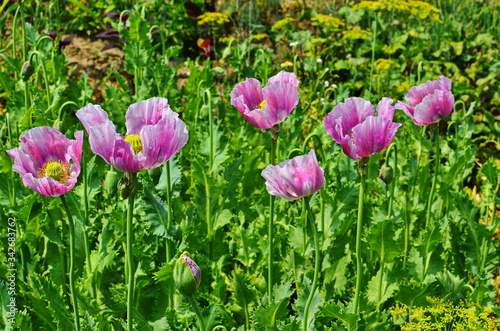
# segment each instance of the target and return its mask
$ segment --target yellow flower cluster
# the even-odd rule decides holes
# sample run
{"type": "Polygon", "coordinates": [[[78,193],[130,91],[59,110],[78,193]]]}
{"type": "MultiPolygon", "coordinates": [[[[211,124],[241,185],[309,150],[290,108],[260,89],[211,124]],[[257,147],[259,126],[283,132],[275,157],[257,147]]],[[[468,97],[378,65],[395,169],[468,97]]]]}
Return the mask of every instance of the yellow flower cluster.
{"type": "Polygon", "coordinates": [[[229,43],[233,41],[238,41],[238,39],[232,36],[226,36],[228,37],[223,37],[219,38],[219,42],[225,43],[229,43]]]}
{"type": "Polygon", "coordinates": [[[251,35],[251,40],[260,40],[264,39],[268,37],[268,35],[264,33],[258,33],[260,34],[251,35]]]}
{"type": "Polygon", "coordinates": [[[404,81],[396,87],[397,92],[400,93],[407,92],[411,87],[410,83],[404,81]]]}
{"type": "Polygon", "coordinates": [[[284,27],[289,24],[289,23],[294,21],[294,19],[290,17],[286,17],[276,22],[271,28],[273,30],[278,30],[284,27]]]}
{"type": "Polygon", "coordinates": [[[352,6],[352,10],[357,10],[364,9],[373,11],[380,10],[389,10],[387,11],[396,10],[405,11],[409,12],[413,15],[415,15],[422,19],[430,18],[435,21],[442,22],[439,17],[440,11],[434,6],[426,2],[422,1],[410,0],[406,1],[396,0],[382,0],[374,1],[364,0],[352,6]]]}
{"type": "Polygon", "coordinates": [[[198,25],[202,25],[206,23],[216,23],[220,25],[224,24],[229,22],[229,18],[226,14],[214,12],[206,12],[198,17],[198,25]]]}
{"type": "Polygon", "coordinates": [[[423,1],[415,1],[410,0],[408,3],[410,8],[409,12],[413,15],[418,15],[419,18],[424,19],[428,18],[430,16],[432,20],[442,23],[442,22],[439,17],[439,13],[440,13],[439,9],[438,9],[432,5],[423,1]]]}
{"type": "Polygon", "coordinates": [[[366,9],[369,10],[391,10],[395,9],[400,10],[408,10],[408,6],[407,2],[398,0],[381,0],[377,1],[362,1],[356,4],[351,8],[354,10],[366,9]]]}
{"type": "Polygon", "coordinates": [[[338,28],[340,26],[345,24],[339,19],[335,17],[333,17],[329,15],[320,15],[311,19],[313,27],[314,26],[322,26],[338,28]]]}
{"type": "Polygon", "coordinates": [[[289,61],[286,61],[282,63],[279,65],[283,67],[289,66],[293,66],[293,63],[289,61]]]}
{"type": "Polygon", "coordinates": [[[359,26],[356,26],[351,29],[352,30],[347,30],[342,32],[343,36],[343,40],[348,39],[364,39],[368,37],[368,36],[372,34],[371,32],[366,30],[362,30],[359,26]]]}
{"type": "Polygon", "coordinates": [[[492,309],[477,304],[462,302],[456,305],[450,302],[445,302],[441,299],[428,297],[427,300],[432,305],[428,307],[414,307],[410,308],[403,304],[398,304],[390,309],[391,315],[401,315],[409,312],[409,321],[401,326],[401,331],[426,330],[446,330],[450,329],[455,330],[498,330],[500,324],[497,319],[491,317],[492,309]]]}
{"type": "Polygon", "coordinates": [[[396,63],[392,60],[388,59],[377,59],[374,63],[375,66],[377,71],[389,70],[393,64],[395,64],[396,63]]]}

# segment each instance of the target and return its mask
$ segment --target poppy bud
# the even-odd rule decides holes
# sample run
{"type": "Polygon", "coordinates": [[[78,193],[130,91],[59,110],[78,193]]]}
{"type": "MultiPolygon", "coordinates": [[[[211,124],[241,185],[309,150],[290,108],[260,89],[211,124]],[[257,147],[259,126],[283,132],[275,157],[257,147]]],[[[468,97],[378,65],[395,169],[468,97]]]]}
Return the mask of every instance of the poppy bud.
{"type": "Polygon", "coordinates": [[[26,82],[31,76],[34,72],[34,66],[29,62],[31,61],[26,61],[23,66],[21,71],[22,79],[26,82]]]}
{"type": "Polygon", "coordinates": [[[380,173],[380,177],[388,186],[392,181],[394,176],[394,172],[392,167],[388,166],[383,166],[380,173]]]}
{"type": "Polygon", "coordinates": [[[184,252],[181,256],[176,262],[174,266],[173,275],[174,281],[177,288],[180,293],[187,296],[192,296],[198,288],[200,284],[201,280],[201,271],[199,267],[189,258],[188,252],[184,252]]]}

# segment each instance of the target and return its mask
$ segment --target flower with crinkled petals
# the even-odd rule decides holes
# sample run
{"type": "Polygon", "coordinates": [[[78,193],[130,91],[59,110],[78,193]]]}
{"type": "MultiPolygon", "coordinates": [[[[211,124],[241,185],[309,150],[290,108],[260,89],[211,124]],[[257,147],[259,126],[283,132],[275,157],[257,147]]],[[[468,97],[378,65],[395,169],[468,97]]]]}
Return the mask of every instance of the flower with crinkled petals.
{"type": "Polygon", "coordinates": [[[428,81],[418,86],[415,86],[411,88],[405,97],[407,104],[400,101],[396,103],[395,108],[402,110],[413,120],[416,125],[421,126],[436,123],[450,114],[454,107],[454,97],[451,91],[451,79],[441,76],[438,80],[428,81]]]}
{"type": "Polygon", "coordinates": [[[143,169],[152,169],[158,167],[167,161],[185,145],[188,139],[188,132],[184,122],[178,118],[178,114],[172,111],[166,99],[157,97],[132,104],[126,112],[126,125],[127,131],[125,136],[117,133],[115,126],[109,119],[107,114],[100,106],[90,104],[77,111],[76,115],[80,120],[89,135],[89,141],[93,153],[102,157],[106,162],[122,172],[136,173],[143,169]]]}
{"type": "Polygon", "coordinates": [[[319,165],[314,150],[312,150],[307,154],[302,156],[298,156],[289,160],[284,161],[276,166],[272,165],[267,166],[262,172],[262,176],[266,179],[266,188],[269,194],[289,200],[295,200],[312,194],[318,191],[323,187],[325,178],[323,169],[319,165]]]}
{"type": "Polygon", "coordinates": [[[394,138],[397,131],[401,124],[392,122],[395,109],[390,98],[383,98],[379,103],[377,107],[377,112],[380,116],[376,117],[371,103],[361,98],[354,97],[345,99],[345,103],[338,103],[323,121],[326,130],[332,138],[335,141],[341,145],[345,154],[355,160],[377,154],[389,146],[394,138]]]}
{"type": "Polygon", "coordinates": [[[49,127],[36,127],[27,131],[20,139],[22,143],[19,147],[6,151],[14,160],[13,170],[19,173],[24,185],[45,196],[57,197],[70,191],[75,186],[80,170],[83,140],[83,131],[79,131],[74,134],[76,140],[71,140],[65,137],[61,132],[49,127]]]}
{"type": "Polygon", "coordinates": [[[237,85],[230,93],[231,100],[231,104],[237,108],[247,121],[255,127],[263,129],[269,129],[285,120],[298,103],[298,92],[297,87],[299,83],[294,73],[290,73],[285,71],[282,71],[269,79],[266,86],[262,89],[260,81],[253,78],[249,78],[237,85]]]}

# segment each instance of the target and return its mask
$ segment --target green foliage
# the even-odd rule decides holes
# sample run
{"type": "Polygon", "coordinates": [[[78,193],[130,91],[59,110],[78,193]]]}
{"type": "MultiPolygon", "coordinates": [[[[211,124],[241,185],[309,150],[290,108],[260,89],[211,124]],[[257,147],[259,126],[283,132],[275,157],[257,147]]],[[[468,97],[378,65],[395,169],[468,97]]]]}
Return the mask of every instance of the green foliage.
{"type": "MultiPolygon", "coordinates": [[[[226,14],[230,22],[222,26],[198,23],[192,10],[210,11],[207,1],[148,1],[135,5],[123,0],[46,2],[30,0],[19,3],[0,2],[0,27],[5,32],[0,38],[0,143],[3,151],[19,146],[19,138],[27,129],[43,125],[57,128],[69,138],[83,128],[73,113],[89,103],[102,105],[121,134],[125,134],[125,112],[131,103],[152,97],[165,97],[186,124],[190,138],[186,146],[163,167],[140,172],[133,224],[136,295],[133,309],[134,327],[141,330],[192,330],[199,327],[198,316],[172,285],[173,262],[186,249],[195,257],[204,277],[195,297],[209,330],[301,330],[352,330],[411,329],[419,318],[412,312],[435,313],[435,309],[478,315],[483,326],[490,322],[482,312],[498,316],[498,275],[499,255],[499,154],[500,58],[498,50],[500,6],[477,1],[361,1],[342,3],[338,1],[280,2],[276,0],[216,3],[215,12],[226,14]],[[261,172],[270,162],[271,134],[252,127],[230,103],[229,94],[236,84],[252,76],[264,84],[280,70],[294,71],[299,80],[300,103],[282,124],[278,142],[277,163],[314,149],[325,172],[325,187],[310,199],[322,255],[318,286],[307,314],[303,314],[312,289],[314,242],[301,201],[275,200],[274,251],[268,249],[269,196],[261,172]],[[399,110],[394,120],[403,124],[394,141],[398,159],[395,164],[395,150],[372,157],[368,165],[361,252],[355,253],[356,219],[359,189],[357,166],[325,132],[322,121],[331,108],[348,97],[361,96],[376,104],[383,96],[402,101],[411,87],[442,75],[452,78],[455,110],[433,128],[416,126],[399,110]],[[65,35],[92,36],[111,27],[121,35],[113,44],[122,50],[115,66],[98,70],[69,62],[60,43],[65,35]],[[274,258],[273,296],[267,296],[268,254],[274,258]],[[360,314],[356,314],[352,303],[357,277],[361,277],[360,314]],[[384,166],[390,166],[394,175],[391,182],[378,178],[384,166]],[[356,253],[363,259],[362,275],[356,275],[356,253]],[[121,20],[105,16],[112,12],[129,16],[121,20]],[[211,38],[209,51],[196,43],[211,38]],[[433,201],[428,200],[434,179],[436,184],[433,201]],[[58,33],[54,41],[46,34],[49,30],[58,33]],[[451,303],[431,302],[428,298],[439,298],[451,303]],[[432,137],[439,136],[436,154],[432,137]],[[32,72],[22,71],[27,61],[32,72]]],[[[6,152],[0,156],[0,210],[5,220],[16,218],[16,229],[0,228],[2,241],[15,229],[16,297],[17,311],[14,324],[7,321],[9,259],[8,241],[0,258],[0,305],[2,312],[0,327],[24,330],[73,330],[73,311],[68,288],[68,224],[58,199],[43,197],[23,186],[6,152]]],[[[126,326],[125,235],[126,205],[115,188],[122,175],[92,153],[85,139],[82,169],[74,190],[66,195],[76,224],[76,284],[82,330],[123,330],[126,326]]],[[[456,323],[474,319],[470,314],[456,323]]]]}

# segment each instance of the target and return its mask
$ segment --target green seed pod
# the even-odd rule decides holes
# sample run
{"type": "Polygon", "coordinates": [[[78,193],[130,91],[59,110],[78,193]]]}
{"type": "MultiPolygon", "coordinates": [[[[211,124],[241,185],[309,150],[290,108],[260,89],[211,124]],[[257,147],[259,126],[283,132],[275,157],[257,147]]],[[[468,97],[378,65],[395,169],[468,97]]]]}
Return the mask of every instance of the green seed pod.
{"type": "Polygon", "coordinates": [[[29,62],[31,61],[26,61],[23,66],[21,72],[22,80],[26,82],[32,75],[34,72],[34,66],[29,62]]]}
{"type": "Polygon", "coordinates": [[[201,271],[199,267],[189,258],[188,252],[184,252],[174,265],[173,276],[174,281],[177,288],[180,293],[187,296],[192,296],[198,288],[200,284],[201,280],[201,271]]]}

